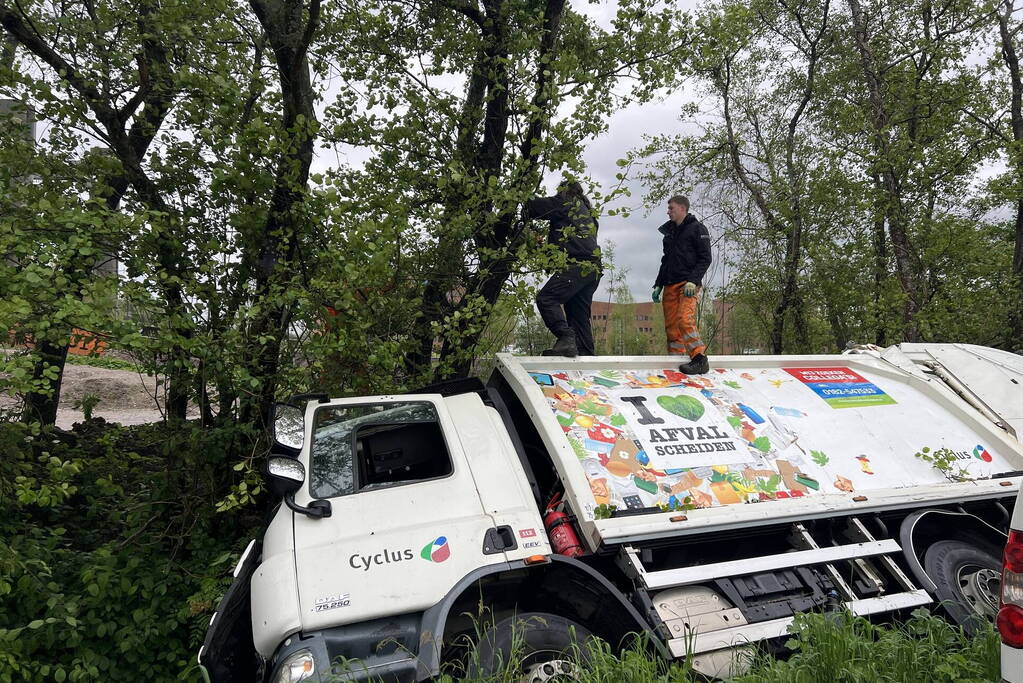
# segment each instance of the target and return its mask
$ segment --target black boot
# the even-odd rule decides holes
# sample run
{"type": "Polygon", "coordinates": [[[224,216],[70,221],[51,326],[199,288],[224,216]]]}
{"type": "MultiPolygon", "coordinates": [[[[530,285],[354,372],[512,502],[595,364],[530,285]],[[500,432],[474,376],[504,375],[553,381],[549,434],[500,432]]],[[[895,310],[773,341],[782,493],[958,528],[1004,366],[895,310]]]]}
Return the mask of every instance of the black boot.
{"type": "Polygon", "coordinates": [[[573,329],[559,336],[552,348],[543,351],[541,355],[548,356],[563,356],[573,358],[578,355],[575,335],[573,329]]]}
{"type": "Polygon", "coordinates": [[[689,362],[679,365],[679,372],[691,375],[696,374],[704,374],[709,372],[709,363],[707,357],[701,353],[690,358],[689,362]]]}

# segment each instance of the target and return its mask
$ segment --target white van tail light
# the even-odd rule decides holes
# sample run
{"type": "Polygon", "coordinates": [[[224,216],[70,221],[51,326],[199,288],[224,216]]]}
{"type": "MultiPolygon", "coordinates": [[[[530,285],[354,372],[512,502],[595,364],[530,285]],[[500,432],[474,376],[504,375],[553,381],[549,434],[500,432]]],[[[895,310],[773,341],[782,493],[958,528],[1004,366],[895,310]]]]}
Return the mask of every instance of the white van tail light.
{"type": "Polygon", "coordinates": [[[1003,558],[1003,570],[1001,584],[1001,603],[996,622],[1002,642],[1010,647],[1023,648],[1023,531],[1010,531],[1003,558]]]}

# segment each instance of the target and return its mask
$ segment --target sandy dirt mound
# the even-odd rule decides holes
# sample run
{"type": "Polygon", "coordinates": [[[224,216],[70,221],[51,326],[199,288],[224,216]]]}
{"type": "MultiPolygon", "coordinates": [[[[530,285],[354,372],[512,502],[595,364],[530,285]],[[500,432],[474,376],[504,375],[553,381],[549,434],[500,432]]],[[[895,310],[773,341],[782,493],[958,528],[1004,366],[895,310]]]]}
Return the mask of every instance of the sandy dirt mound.
{"type": "MultiPolygon", "coordinates": [[[[161,402],[154,397],[159,391],[162,397],[163,385],[157,386],[156,378],[133,371],[117,370],[68,363],[65,367],[57,419],[57,426],[68,430],[73,423],[84,420],[84,412],[73,407],[91,393],[99,399],[92,411],[93,417],[102,417],[109,422],[118,422],[125,425],[146,423],[162,420],[161,402]]],[[[17,403],[12,399],[3,395],[0,399],[0,407],[12,407],[17,403]]]]}
{"type": "Polygon", "coordinates": [[[65,369],[62,385],[60,406],[69,408],[90,394],[99,398],[95,412],[100,412],[103,408],[112,409],[158,410],[158,405],[154,396],[158,390],[156,378],[129,371],[68,364],[65,369]]]}

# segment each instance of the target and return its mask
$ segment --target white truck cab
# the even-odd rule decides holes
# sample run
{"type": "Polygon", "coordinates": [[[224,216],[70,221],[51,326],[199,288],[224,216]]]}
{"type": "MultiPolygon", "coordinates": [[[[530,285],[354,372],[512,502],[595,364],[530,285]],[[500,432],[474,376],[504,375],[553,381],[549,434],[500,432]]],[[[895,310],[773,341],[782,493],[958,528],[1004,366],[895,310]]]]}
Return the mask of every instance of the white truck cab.
{"type": "Polygon", "coordinates": [[[697,670],[714,677],[739,670],[750,642],[777,643],[798,611],[846,608],[860,615],[887,614],[931,604],[968,629],[998,613],[1000,558],[1023,468],[1023,450],[1016,436],[1023,427],[1023,357],[967,345],[907,345],[841,356],[718,357],[710,375],[687,377],[666,357],[521,358],[502,354],[488,385],[468,379],[402,395],[351,398],[297,397],[278,409],[276,444],[267,465],[271,489],[283,499],[261,541],[250,544],[212,621],[198,660],[210,681],[426,680],[443,670],[485,674],[514,653],[526,681],[571,667],[572,642],[594,636],[618,646],[631,634],[645,633],[653,656],[692,657],[697,670]]]}
{"type": "Polygon", "coordinates": [[[301,415],[291,413],[290,424],[302,426],[293,461],[278,460],[304,483],[275,515],[262,541],[262,560],[251,576],[252,638],[256,652],[279,670],[314,668],[324,674],[358,656],[367,677],[387,675],[413,679],[421,663],[420,638],[423,613],[441,603],[452,587],[469,577],[534,557],[544,562],[551,552],[536,503],[510,437],[497,411],[474,392],[446,397],[436,394],[310,400],[301,415]],[[333,627],[356,623],[358,629],[333,627]]]}

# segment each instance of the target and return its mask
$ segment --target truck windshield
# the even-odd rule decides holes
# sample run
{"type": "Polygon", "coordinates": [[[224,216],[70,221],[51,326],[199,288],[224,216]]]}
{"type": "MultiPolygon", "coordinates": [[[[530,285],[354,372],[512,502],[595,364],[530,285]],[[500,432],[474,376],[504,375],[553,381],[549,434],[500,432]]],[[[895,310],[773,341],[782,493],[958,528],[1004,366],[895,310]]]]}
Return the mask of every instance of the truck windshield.
{"type": "Polygon", "coordinates": [[[353,494],[362,490],[415,482],[449,475],[452,471],[451,460],[444,441],[435,407],[429,402],[392,402],[385,403],[320,407],[315,413],[310,454],[310,494],[316,498],[327,498],[353,494]]]}

